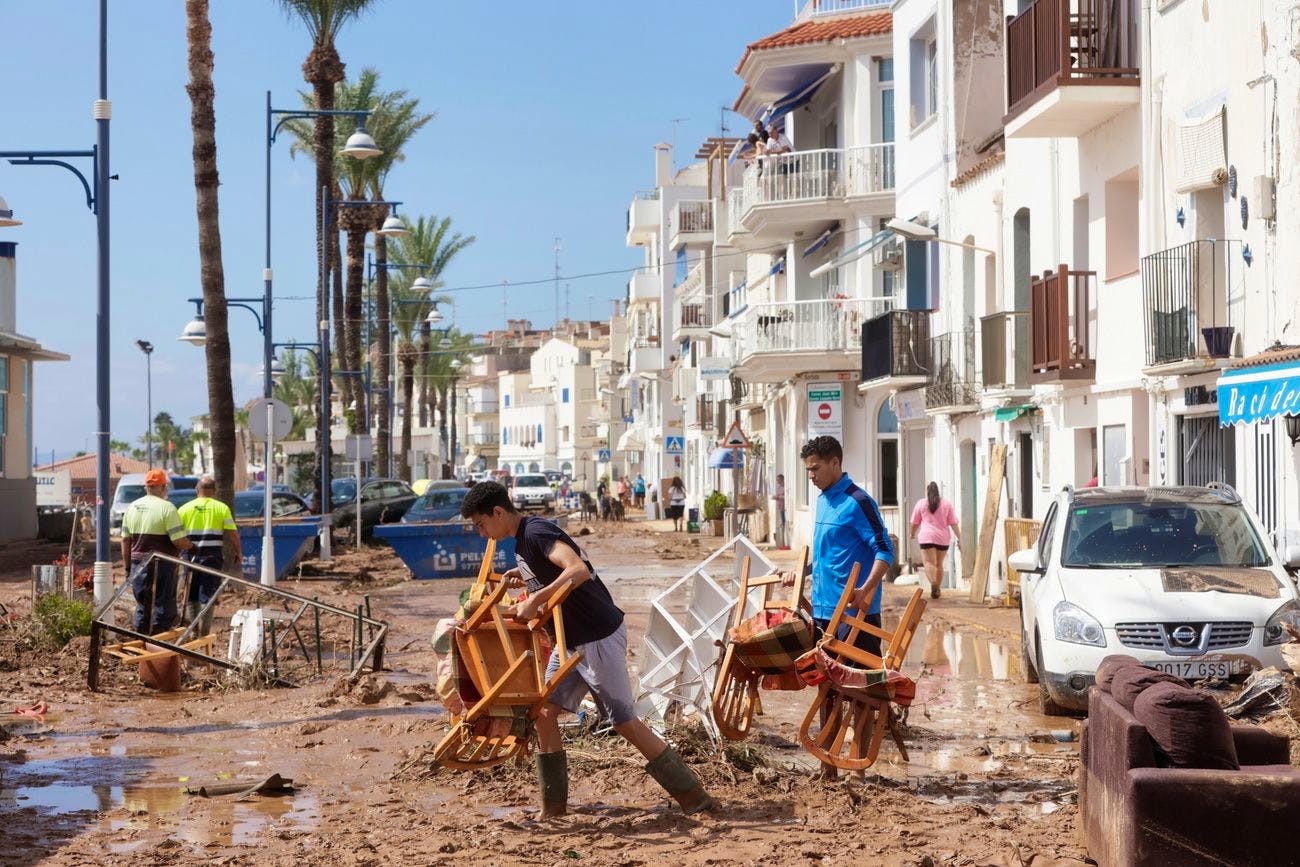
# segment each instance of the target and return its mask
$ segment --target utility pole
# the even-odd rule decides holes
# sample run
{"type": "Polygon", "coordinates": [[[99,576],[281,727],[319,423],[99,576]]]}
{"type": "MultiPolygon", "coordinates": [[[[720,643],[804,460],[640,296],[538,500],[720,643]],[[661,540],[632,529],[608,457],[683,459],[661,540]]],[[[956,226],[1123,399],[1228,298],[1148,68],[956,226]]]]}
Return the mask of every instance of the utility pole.
{"type": "Polygon", "coordinates": [[[553,332],[558,330],[560,319],[560,297],[559,292],[560,266],[559,255],[562,250],[561,238],[557,235],[554,239],[555,266],[554,275],[554,293],[555,315],[555,322],[553,326],[553,332]]]}
{"type": "Polygon", "coordinates": [[[566,282],[564,286],[564,307],[565,319],[567,320],[571,319],[570,294],[570,283],[566,282]]]}

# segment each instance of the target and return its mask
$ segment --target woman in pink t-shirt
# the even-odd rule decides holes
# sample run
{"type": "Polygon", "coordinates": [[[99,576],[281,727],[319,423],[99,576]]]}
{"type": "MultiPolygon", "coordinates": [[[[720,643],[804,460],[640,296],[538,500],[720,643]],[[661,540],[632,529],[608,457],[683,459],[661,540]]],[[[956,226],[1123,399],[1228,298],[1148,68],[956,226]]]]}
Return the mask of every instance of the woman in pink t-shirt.
{"type": "Polygon", "coordinates": [[[939,598],[943,573],[943,565],[951,541],[960,539],[960,527],[954,510],[950,502],[940,497],[937,484],[932,481],[927,484],[926,499],[917,503],[911,518],[911,537],[920,543],[923,564],[931,586],[931,598],[939,598]]]}

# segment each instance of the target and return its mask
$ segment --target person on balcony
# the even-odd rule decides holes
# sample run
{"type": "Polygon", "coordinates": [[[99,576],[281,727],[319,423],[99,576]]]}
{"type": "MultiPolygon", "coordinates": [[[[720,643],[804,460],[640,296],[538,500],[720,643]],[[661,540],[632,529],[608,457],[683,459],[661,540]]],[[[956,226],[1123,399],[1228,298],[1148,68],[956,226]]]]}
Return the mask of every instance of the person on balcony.
{"type": "Polygon", "coordinates": [[[765,153],[768,155],[776,155],[793,152],[794,149],[790,140],[786,135],[783,129],[775,129],[769,132],[769,136],[765,146],[765,153]]]}
{"type": "Polygon", "coordinates": [[[762,169],[761,162],[761,158],[765,153],[765,141],[756,133],[750,133],[747,138],[747,146],[744,152],[744,160],[748,166],[758,163],[760,174],[762,169]]]}

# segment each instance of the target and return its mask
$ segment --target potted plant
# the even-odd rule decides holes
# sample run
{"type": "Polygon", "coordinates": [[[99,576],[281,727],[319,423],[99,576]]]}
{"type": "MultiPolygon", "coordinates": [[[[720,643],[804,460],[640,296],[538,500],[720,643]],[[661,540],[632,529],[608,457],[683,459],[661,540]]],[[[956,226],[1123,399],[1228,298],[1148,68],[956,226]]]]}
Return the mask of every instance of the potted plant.
{"type": "Polygon", "coordinates": [[[718,537],[723,536],[723,514],[729,503],[727,497],[720,492],[715,490],[703,502],[703,514],[704,520],[710,523],[711,535],[718,537]]]}
{"type": "Polygon", "coordinates": [[[1226,358],[1230,356],[1235,330],[1232,326],[1215,326],[1213,327],[1205,327],[1201,329],[1208,353],[1211,358],[1226,358]]]}

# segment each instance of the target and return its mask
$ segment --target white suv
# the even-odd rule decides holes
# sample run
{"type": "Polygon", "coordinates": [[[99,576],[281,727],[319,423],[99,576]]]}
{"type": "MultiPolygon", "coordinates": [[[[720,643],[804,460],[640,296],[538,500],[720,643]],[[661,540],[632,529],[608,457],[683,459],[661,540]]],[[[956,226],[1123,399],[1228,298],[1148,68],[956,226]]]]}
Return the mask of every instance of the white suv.
{"type": "Polygon", "coordinates": [[[516,509],[523,511],[538,510],[549,513],[553,511],[555,491],[550,487],[545,475],[540,474],[524,474],[515,477],[511,490],[511,497],[516,509]]]}
{"type": "Polygon", "coordinates": [[[1021,574],[1022,669],[1029,683],[1039,683],[1041,710],[1047,715],[1085,707],[1099,661],[1109,654],[1128,654],[1151,666],[1191,680],[1228,676],[1260,667],[1283,664],[1278,646],[1288,640],[1282,622],[1300,625],[1296,586],[1285,569],[1300,566],[1300,549],[1289,548],[1285,564],[1267,541],[1264,529],[1230,486],[1215,484],[1204,487],[1066,489],[1051,503],[1036,547],[1014,553],[1008,563],[1021,574]]]}

